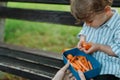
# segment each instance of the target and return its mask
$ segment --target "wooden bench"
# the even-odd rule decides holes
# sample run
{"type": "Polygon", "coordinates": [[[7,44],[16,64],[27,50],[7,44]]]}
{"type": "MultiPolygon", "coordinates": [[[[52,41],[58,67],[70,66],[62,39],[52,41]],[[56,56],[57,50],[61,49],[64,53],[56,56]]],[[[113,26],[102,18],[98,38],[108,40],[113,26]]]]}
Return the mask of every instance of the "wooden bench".
{"type": "MultiPolygon", "coordinates": [[[[55,74],[63,65],[62,58],[60,54],[52,53],[53,52],[48,52],[40,50],[36,50],[23,47],[15,46],[3,43],[4,42],[1,42],[0,45],[0,70],[6,72],[10,73],[27,78],[31,80],[51,80],[52,78],[55,74]],[[48,57],[48,53],[52,55],[50,55],[48,57]]],[[[70,25],[79,26],[81,25],[75,25],[75,20],[71,14],[69,13],[71,12],[64,11],[60,11],[42,10],[28,9],[18,8],[14,8],[8,7],[6,6],[7,2],[15,2],[32,3],[36,3],[53,4],[59,4],[69,5],[69,0],[0,0],[0,20],[1,18],[0,27],[0,32],[4,32],[3,30],[5,21],[4,19],[8,18],[12,19],[25,20],[32,21],[43,22],[59,24],[70,25]]],[[[120,0],[114,0],[113,7],[120,7],[120,0]]],[[[1,39],[0,41],[4,41],[3,40],[3,33],[0,33],[1,39]]],[[[82,23],[81,24],[82,26],[82,23]]]]}

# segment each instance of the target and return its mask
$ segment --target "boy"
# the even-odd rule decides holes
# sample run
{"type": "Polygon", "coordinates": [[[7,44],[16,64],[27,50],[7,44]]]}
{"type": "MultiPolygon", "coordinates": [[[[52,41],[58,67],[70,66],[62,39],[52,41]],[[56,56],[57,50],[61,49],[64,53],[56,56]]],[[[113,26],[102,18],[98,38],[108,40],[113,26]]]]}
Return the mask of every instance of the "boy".
{"type": "Polygon", "coordinates": [[[102,66],[101,70],[100,75],[94,78],[94,80],[120,80],[120,17],[117,11],[113,9],[111,9],[111,7],[113,0],[71,0],[71,12],[73,16],[74,16],[77,21],[77,23],[80,23],[82,20],[84,23],[83,27],[82,29],[78,36],[79,36],[80,40],[78,43],[77,47],[81,50],[83,50],[86,54],[90,54],[94,57],[100,62],[102,66]],[[92,45],[90,49],[86,50],[81,46],[82,42],[82,41],[91,42],[91,46],[92,45]],[[86,37],[86,38],[84,37],[85,35],[86,37]]]}
{"type": "Polygon", "coordinates": [[[113,2],[113,0],[71,0],[71,12],[73,16],[74,16],[77,21],[77,24],[81,22],[82,20],[84,23],[84,24],[82,29],[78,36],[80,40],[79,41],[77,47],[81,50],[85,52],[87,54],[89,54],[96,58],[101,64],[102,65],[100,75],[94,78],[94,80],[120,80],[120,16],[116,10],[112,9],[111,10],[111,6],[113,2]],[[90,42],[91,42],[92,47],[87,50],[84,49],[81,45],[83,41],[90,42]]]}

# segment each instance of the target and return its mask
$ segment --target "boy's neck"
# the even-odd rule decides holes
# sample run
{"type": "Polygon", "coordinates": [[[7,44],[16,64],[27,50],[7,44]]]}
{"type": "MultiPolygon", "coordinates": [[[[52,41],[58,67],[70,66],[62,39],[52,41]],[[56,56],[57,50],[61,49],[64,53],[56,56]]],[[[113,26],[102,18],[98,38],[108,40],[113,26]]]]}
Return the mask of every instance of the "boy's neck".
{"type": "Polygon", "coordinates": [[[109,15],[108,14],[106,20],[105,21],[102,25],[106,23],[113,15],[114,13],[113,14],[112,9],[109,15]]]}
{"type": "Polygon", "coordinates": [[[111,12],[108,16],[106,20],[107,21],[112,17],[114,13],[111,11],[111,12]]]}

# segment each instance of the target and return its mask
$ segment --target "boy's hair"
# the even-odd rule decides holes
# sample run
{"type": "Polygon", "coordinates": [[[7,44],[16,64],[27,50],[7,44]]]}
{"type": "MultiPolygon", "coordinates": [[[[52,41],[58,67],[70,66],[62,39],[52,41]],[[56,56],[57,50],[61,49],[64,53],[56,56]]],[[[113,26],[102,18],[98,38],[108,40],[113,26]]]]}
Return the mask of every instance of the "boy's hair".
{"type": "Polygon", "coordinates": [[[79,22],[84,19],[90,17],[91,14],[99,12],[104,10],[105,6],[108,6],[106,5],[111,6],[113,2],[113,0],[71,0],[70,5],[71,3],[71,14],[75,17],[78,22],[79,22]]]}

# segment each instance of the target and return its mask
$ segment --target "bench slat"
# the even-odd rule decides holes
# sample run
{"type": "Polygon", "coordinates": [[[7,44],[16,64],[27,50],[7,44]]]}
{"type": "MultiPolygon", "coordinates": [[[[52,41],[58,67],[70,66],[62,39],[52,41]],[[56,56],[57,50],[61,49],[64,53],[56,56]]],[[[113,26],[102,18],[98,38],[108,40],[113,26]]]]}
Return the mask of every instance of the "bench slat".
{"type": "Polygon", "coordinates": [[[26,9],[14,8],[0,7],[0,17],[3,18],[5,18],[18,19],[23,20],[36,21],[43,22],[54,23],[58,24],[71,25],[77,26],[79,25],[75,25],[75,20],[71,14],[70,13],[70,12],[55,11],[51,11],[39,10],[26,9]]]}
{"type": "MultiPolygon", "coordinates": [[[[22,51],[18,51],[10,49],[10,50],[6,48],[0,47],[0,56],[3,56],[15,58],[17,59],[26,61],[31,62],[34,64],[41,64],[47,66],[48,65],[52,67],[54,67],[58,69],[63,66],[63,62],[61,60],[53,58],[40,55],[36,55],[31,53],[31,54],[27,52],[22,51]]],[[[44,52],[41,51],[39,52],[44,54],[44,52]]],[[[48,54],[50,54],[49,52],[48,54]]]]}
{"type": "MultiPolygon", "coordinates": [[[[65,4],[69,5],[70,4],[69,1],[71,0],[0,0],[2,2],[23,2],[36,3],[40,3],[53,4],[65,4]]],[[[116,7],[120,7],[120,0],[114,0],[113,5],[111,6],[116,7]]]]}
{"type": "Polygon", "coordinates": [[[116,7],[120,7],[120,0],[114,0],[113,3],[113,5],[111,6],[116,7]]]}
{"type": "MultiPolygon", "coordinates": [[[[62,60],[57,58],[56,55],[58,53],[52,53],[53,57],[50,57],[52,55],[50,55],[51,53],[40,51],[42,50],[35,51],[37,50],[27,49],[24,47],[12,46],[11,44],[11,46],[7,44],[1,43],[0,44],[0,70],[6,72],[10,73],[23,77],[27,78],[31,80],[51,80],[51,79],[62,66],[64,65],[62,60]],[[48,55],[49,57],[47,57],[48,55]]],[[[60,56],[59,54],[58,56],[60,56]]]]}
{"type": "Polygon", "coordinates": [[[34,63],[26,62],[26,61],[13,58],[5,56],[0,56],[0,70],[6,72],[17,75],[22,77],[27,78],[31,80],[38,80],[42,78],[42,80],[51,80],[51,79],[58,70],[59,69],[48,67],[50,66],[39,65],[34,63]]]}

